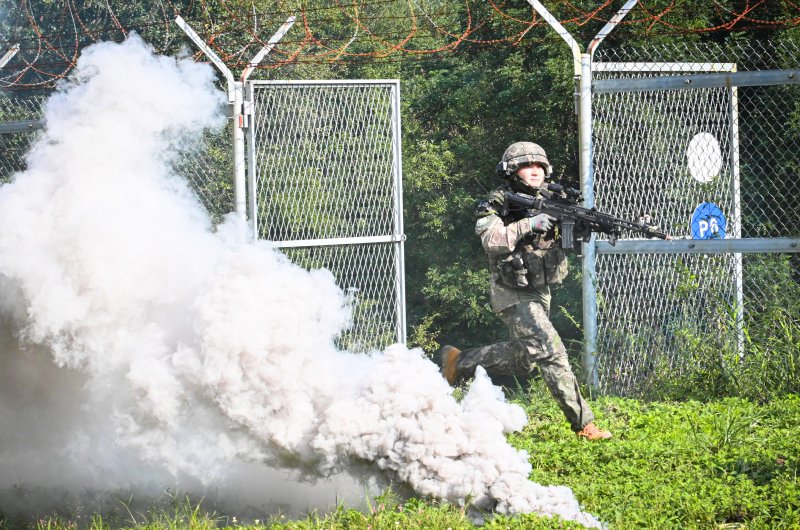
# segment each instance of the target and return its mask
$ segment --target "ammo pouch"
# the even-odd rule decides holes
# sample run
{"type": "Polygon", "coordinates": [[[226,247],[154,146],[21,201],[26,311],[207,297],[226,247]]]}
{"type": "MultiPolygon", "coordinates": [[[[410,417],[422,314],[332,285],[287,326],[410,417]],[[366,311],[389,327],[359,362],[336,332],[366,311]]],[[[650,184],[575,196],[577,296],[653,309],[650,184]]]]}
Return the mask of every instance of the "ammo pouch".
{"type": "Polygon", "coordinates": [[[568,274],[568,264],[563,250],[558,246],[548,249],[536,249],[531,245],[525,245],[520,250],[509,255],[498,263],[499,280],[502,285],[512,288],[524,288],[530,286],[538,287],[546,285],[561,284],[568,274]]]}
{"type": "Polygon", "coordinates": [[[528,269],[526,268],[522,253],[518,252],[514,252],[498,263],[498,271],[500,275],[500,283],[508,287],[515,288],[523,288],[529,285],[528,276],[528,269]]]}
{"type": "Polygon", "coordinates": [[[561,284],[568,274],[568,264],[565,253],[560,246],[556,246],[545,251],[544,258],[544,266],[546,283],[550,285],[561,284]]]}

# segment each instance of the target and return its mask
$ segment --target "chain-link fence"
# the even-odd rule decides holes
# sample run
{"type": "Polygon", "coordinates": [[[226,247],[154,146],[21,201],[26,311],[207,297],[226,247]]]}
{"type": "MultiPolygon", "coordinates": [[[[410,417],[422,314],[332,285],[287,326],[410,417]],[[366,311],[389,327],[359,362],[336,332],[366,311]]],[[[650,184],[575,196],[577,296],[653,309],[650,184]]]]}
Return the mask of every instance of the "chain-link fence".
{"type": "MultiPolygon", "coordinates": [[[[311,86],[289,83],[282,85],[262,83],[256,92],[256,120],[251,123],[252,175],[260,175],[251,181],[251,217],[258,237],[269,239],[301,267],[330,269],[347,295],[353,311],[353,325],[339,338],[340,346],[359,352],[405,340],[405,324],[400,173],[399,86],[397,82],[346,83],[311,86]]],[[[232,137],[230,121],[224,131],[205,131],[200,139],[182,141],[172,169],[187,179],[215,224],[234,209],[232,137]]],[[[3,94],[0,98],[0,182],[8,182],[15,172],[25,170],[25,153],[44,124],[42,110],[47,94],[3,94]]]]}
{"type": "Polygon", "coordinates": [[[43,93],[26,93],[0,92],[0,183],[7,183],[13,174],[26,168],[24,158],[30,147],[31,143],[42,126],[42,106],[47,95],[43,93]]]}
{"type": "MultiPolygon", "coordinates": [[[[596,55],[593,105],[594,157],[596,204],[601,209],[631,220],[648,213],[673,237],[695,240],[753,238],[800,238],[800,86],[796,84],[799,49],[791,43],[772,44],[746,43],[725,47],[706,44],[606,49],[596,55]]],[[[622,253],[609,247],[598,253],[596,267],[598,314],[597,366],[601,388],[611,394],[645,394],[655,377],[680,379],[686,371],[718,358],[746,356],[752,348],[763,348],[776,315],[788,315],[795,323],[800,313],[800,256],[795,251],[797,240],[759,239],[757,244],[722,247],[712,253],[664,251],[622,253]]]]}
{"type": "Polygon", "coordinates": [[[333,272],[339,286],[348,293],[354,314],[353,326],[340,338],[339,345],[353,351],[363,351],[405,341],[405,326],[399,113],[399,83],[395,81],[317,82],[254,82],[249,87],[253,105],[253,121],[249,136],[253,164],[250,169],[250,216],[258,237],[273,241],[295,262],[309,268],[325,267],[333,272]]]}
{"type": "MultiPolygon", "coordinates": [[[[210,132],[206,131],[198,141],[185,141],[178,146],[179,152],[173,163],[175,171],[186,178],[202,203],[206,208],[213,222],[218,223],[226,213],[233,211],[232,159],[230,123],[223,131],[210,132]]],[[[26,169],[25,157],[34,139],[44,126],[43,106],[48,96],[45,92],[0,92],[0,183],[7,183],[15,173],[26,169]]]]}
{"type": "Polygon", "coordinates": [[[218,224],[224,216],[235,210],[235,203],[233,179],[233,155],[231,145],[233,123],[229,120],[224,129],[217,131],[204,131],[202,137],[194,141],[183,141],[179,148],[181,154],[173,161],[174,171],[186,179],[208,212],[213,224],[218,224]]]}

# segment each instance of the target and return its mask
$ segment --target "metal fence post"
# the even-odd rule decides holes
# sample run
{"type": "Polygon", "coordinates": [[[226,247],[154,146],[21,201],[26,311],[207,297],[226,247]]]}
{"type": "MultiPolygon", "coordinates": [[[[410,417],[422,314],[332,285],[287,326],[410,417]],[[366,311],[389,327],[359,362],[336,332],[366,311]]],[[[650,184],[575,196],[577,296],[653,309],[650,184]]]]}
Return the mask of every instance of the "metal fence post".
{"type": "Polygon", "coordinates": [[[233,131],[232,136],[233,140],[234,180],[235,212],[245,221],[247,216],[246,209],[246,181],[244,119],[243,108],[243,84],[236,80],[233,84],[234,91],[233,110],[233,131]]]}
{"type": "Polygon", "coordinates": [[[3,56],[0,60],[0,68],[4,67],[16,54],[20,49],[20,44],[14,44],[3,56]]]}
{"type": "Polygon", "coordinates": [[[295,17],[291,16],[270,40],[249,63],[247,68],[243,72],[241,81],[236,81],[230,70],[216,54],[179,15],[175,21],[221,72],[227,81],[228,89],[228,99],[232,106],[233,126],[232,140],[233,145],[235,211],[243,220],[247,220],[245,139],[244,128],[247,126],[244,109],[243,83],[255,67],[283,36],[294,23],[295,17]]]}
{"type": "MultiPolygon", "coordinates": [[[[584,346],[582,360],[586,383],[594,392],[599,387],[596,364],[596,349],[598,329],[597,322],[597,299],[595,263],[595,234],[592,234],[588,242],[582,245],[582,282],[583,306],[584,346]]],[[[579,82],[579,123],[580,171],[581,189],[585,208],[591,208],[595,206],[594,191],[594,177],[592,163],[592,151],[591,68],[591,56],[584,53],[581,57],[581,74],[579,82]]]]}
{"type": "MultiPolygon", "coordinates": [[[[552,14],[537,0],[527,0],[532,6],[565,41],[570,47],[574,61],[575,78],[578,85],[577,101],[579,148],[580,182],[585,207],[590,208],[594,206],[594,184],[592,160],[592,111],[591,107],[592,89],[592,57],[602,41],[636,4],[639,0],[629,0],[598,33],[588,47],[587,53],[582,54],[576,41],[552,14]]],[[[592,391],[598,390],[599,386],[596,363],[597,323],[597,292],[595,282],[595,235],[593,234],[588,243],[583,244],[582,255],[582,281],[584,346],[582,360],[586,383],[592,391]]]]}
{"type": "Polygon", "coordinates": [[[395,185],[394,204],[395,213],[394,220],[394,232],[397,236],[395,260],[396,264],[397,284],[396,310],[397,314],[397,331],[398,341],[403,344],[407,344],[407,325],[405,283],[404,232],[403,219],[403,197],[401,125],[400,82],[396,81],[394,85],[394,95],[392,109],[392,124],[395,136],[394,147],[394,160],[393,169],[395,185]]]}

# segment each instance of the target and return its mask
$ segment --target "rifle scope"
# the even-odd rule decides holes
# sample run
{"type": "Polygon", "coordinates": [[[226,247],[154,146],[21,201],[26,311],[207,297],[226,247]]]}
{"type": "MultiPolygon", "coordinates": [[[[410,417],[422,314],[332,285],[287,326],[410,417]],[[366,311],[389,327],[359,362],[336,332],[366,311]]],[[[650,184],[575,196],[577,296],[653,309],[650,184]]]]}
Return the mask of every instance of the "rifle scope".
{"type": "Polygon", "coordinates": [[[562,194],[568,198],[576,201],[580,201],[580,191],[574,188],[566,187],[559,184],[554,183],[550,183],[547,187],[548,190],[555,193],[562,194]]]}

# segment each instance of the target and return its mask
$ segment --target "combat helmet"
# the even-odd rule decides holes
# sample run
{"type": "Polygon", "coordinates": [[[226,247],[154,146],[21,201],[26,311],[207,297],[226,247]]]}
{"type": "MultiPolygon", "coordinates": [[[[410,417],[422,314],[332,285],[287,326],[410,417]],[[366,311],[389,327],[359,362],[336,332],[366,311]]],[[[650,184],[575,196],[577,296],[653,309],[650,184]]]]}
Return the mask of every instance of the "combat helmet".
{"type": "Polygon", "coordinates": [[[552,167],[547,157],[545,150],[538,144],[531,142],[517,142],[510,145],[505,151],[501,161],[496,167],[498,175],[507,178],[515,173],[519,168],[528,164],[538,163],[545,167],[546,176],[550,176],[552,172],[552,167]]]}

